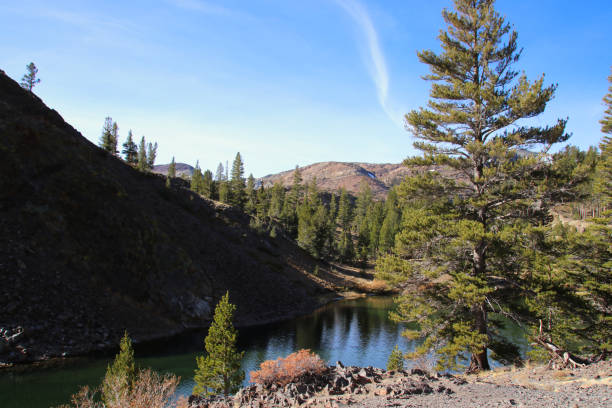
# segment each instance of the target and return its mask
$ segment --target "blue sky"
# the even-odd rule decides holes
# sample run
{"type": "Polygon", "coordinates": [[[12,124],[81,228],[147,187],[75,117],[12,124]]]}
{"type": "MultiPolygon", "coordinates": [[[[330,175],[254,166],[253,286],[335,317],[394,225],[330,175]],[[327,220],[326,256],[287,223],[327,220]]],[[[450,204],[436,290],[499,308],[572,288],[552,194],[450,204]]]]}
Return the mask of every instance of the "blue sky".
{"type": "MultiPolygon", "coordinates": [[[[414,153],[411,136],[402,127],[403,114],[426,104],[430,85],[419,77],[428,71],[416,58],[416,50],[440,48],[436,36],[444,26],[440,11],[453,5],[451,0],[412,1],[408,0],[169,0],[132,1],[0,0],[0,68],[19,81],[30,61],[36,62],[42,82],[34,91],[86,137],[97,144],[106,115],[118,122],[122,139],[131,128],[136,136],[159,142],[158,164],[176,160],[214,170],[219,162],[232,161],[237,151],[245,158],[247,174],[252,172],[256,177],[321,161],[397,162],[414,153]]],[[[556,97],[535,123],[552,124],[560,117],[569,117],[568,130],[574,134],[570,142],[583,148],[597,144],[602,136],[598,122],[605,110],[601,100],[607,90],[612,58],[612,3],[608,0],[571,1],[561,0],[498,0],[496,8],[517,30],[524,53],[516,68],[525,71],[531,80],[545,72],[547,83],[559,83],[556,97]]]]}

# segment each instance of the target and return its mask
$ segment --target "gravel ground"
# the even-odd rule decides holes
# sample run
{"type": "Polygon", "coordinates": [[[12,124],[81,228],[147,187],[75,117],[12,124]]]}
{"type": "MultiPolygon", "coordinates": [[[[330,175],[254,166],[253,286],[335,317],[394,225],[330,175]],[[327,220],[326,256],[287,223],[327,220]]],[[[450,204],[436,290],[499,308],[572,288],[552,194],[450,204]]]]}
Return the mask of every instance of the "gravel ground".
{"type": "Polygon", "coordinates": [[[447,378],[433,379],[428,382],[434,390],[442,386],[453,391],[452,393],[436,392],[430,394],[412,395],[399,397],[369,394],[362,396],[339,396],[335,401],[331,399],[318,401],[314,406],[329,407],[365,407],[369,408],[388,407],[450,407],[454,408],[475,407],[562,407],[566,408],[601,407],[612,408],[612,362],[606,361],[576,370],[549,370],[544,367],[524,368],[519,370],[503,369],[476,376],[467,376],[461,377],[465,382],[447,378]]]}

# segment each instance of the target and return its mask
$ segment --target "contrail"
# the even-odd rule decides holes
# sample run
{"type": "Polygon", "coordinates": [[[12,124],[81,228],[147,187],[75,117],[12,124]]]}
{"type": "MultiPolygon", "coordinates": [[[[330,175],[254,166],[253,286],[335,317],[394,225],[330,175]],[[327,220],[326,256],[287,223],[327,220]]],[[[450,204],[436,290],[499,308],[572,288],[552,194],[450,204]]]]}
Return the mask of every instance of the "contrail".
{"type": "Polygon", "coordinates": [[[369,54],[369,58],[368,65],[370,69],[370,74],[377,89],[378,100],[382,108],[390,119],[401,127],[403,127],[401,116],[396,114],[389,106],[388,100],[389,78],[385,58],[379,44],[378,35],[366,10],[357,0],[335,0],[356,22],[365,36],[367,43],[369,54]]]}

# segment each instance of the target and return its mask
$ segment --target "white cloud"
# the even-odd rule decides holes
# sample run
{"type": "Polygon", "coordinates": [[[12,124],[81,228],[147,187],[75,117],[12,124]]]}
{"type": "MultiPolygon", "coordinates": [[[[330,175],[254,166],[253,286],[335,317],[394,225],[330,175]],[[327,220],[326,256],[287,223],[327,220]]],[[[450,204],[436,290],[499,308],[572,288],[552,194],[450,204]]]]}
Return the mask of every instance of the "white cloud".
{"type": "Polygon", "coordinates": [[[366,63],[370,71],[370,74],[377,90],[378,99],[381,106],[390,119],[403,128],[402,117],[403,116],[390,107],[389,98],[389,76],[385,58],[379,43],[378,34],[367,11],[359,1],[355,0],[335,0],[354,20],[357,24],[365,37],[367,46],[368,56],[366,63]]]}
{"type": "Polygon", "coordinates": [[[240,11],[238,11],[228,8],[203,0],[168,0],[169,3],[179,8],[194,11],[205,14],[229,17],[253,19],[252,17],[240,11]]]}

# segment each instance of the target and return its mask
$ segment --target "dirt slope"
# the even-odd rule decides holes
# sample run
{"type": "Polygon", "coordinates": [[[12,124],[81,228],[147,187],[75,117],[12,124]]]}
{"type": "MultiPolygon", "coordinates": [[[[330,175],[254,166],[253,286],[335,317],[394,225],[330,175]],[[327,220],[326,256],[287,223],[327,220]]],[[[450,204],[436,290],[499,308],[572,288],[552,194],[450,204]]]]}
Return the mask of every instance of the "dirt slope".
{"type": "Polygon", "coordinates": [[[204,199],[182,187],[182,180],[176,179],[171,188],[165,187],[164,177],[153,174],[142,174],[89,142],[59,115],[0,71],[0,362],[31,361],[64,354],[80,354],[115,345],[125,328],[138,341],[170,335],[191,327],[207,326],[216,301],[229,289],[231,301],[238,305],[237,322],[241,325],[270,321],[304,312],[314,307],[319,294],[328,292],[305,272],[314,270],[315,261],[289,241],[259,235],[248,227],[248,218],[229,207],[204,199]]]}

